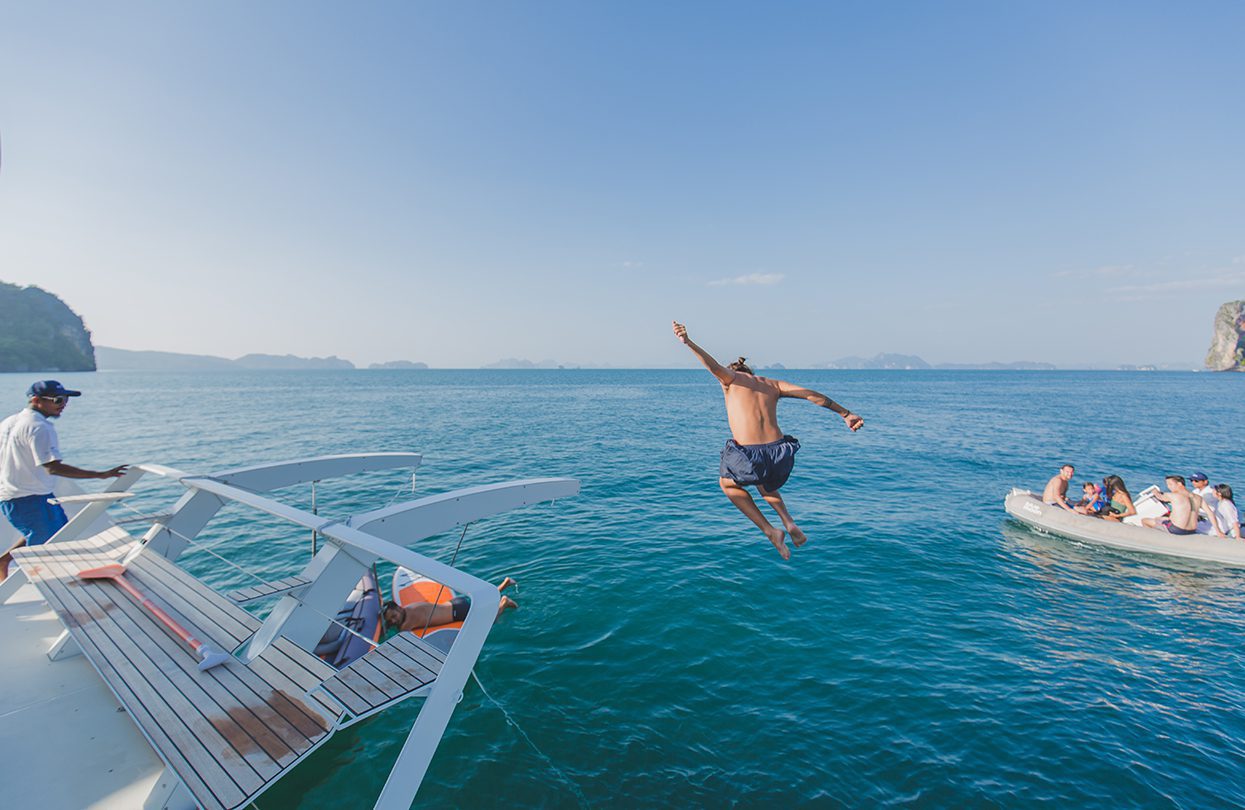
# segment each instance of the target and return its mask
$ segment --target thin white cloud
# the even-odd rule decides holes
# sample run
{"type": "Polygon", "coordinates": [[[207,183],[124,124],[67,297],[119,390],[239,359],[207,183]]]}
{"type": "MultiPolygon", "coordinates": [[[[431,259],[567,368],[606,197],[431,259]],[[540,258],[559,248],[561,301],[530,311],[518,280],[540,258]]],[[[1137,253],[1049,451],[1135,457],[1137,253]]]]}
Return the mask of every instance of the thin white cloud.
{"type": "Polygon", "coordinates": [[[708,282],[708,286],[753,285],[769,286],[780,283],[786,276],[780,273],[753,273],[729,278],[719,279],[708,282]]]}
{"type": "Polygon", "coordinates": [[[625,270],[629,270],[638,269],[644,267],[644,263],[639,261],[621,261],[616,266],[625,270]]]}

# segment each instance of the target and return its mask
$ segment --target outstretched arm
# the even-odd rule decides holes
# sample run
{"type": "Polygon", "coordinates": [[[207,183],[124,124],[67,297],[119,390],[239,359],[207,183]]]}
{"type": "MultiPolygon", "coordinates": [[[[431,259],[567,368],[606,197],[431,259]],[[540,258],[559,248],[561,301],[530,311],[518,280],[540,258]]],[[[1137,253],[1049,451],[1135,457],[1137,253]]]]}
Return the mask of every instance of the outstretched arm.
{"type": "Polygon", "coordinates": [[[127,465],[120,465],[106,471],[93,471],[75,467],[58,460],[43,465],[47,472],[53,475],[74,479],[100,479],[120,477],[126,470],[127,465]]]}
{"type": "Polygon", "coordinates": [[[864,425],[863,418],[840,405],[828,397],[814,390],[802,387],[783,381],[774,381],[778,384],[781,397],[801,398],[821,407],[827,408],[841,416],[845,421],[848,428],[854,432],[864,425]]]}
{"type": "Polygon", "coordinates": [[[677,322],[673,322],[673,331],[677,338],[688,347],[723,386],[728,386],[735,380],[735,372],[721,365],[709,354],[691,340],[688,336],[686,326],[677,322]]]}

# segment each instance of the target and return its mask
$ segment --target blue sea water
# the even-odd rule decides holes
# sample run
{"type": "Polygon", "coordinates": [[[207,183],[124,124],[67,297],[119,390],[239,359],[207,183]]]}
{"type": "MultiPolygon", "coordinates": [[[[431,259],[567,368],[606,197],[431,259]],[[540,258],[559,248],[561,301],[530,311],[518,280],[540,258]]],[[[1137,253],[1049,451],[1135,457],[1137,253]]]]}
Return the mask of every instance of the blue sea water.
{"type": "MultiPolygon", "coordinates": [[[[1202,469],[1245,492],[1245,375],[1061,372],[784,372],[785,377],[823,391],[866,417],[866,428],[851,435],[837,416],[799,401],[782,403],[781,424],[804,445],[784,496],[811,540],[787,564],[716,488],[718,453],[727,436],[718,386],[699,371],[358,371],[194,374],[119,372],[59,376],[85,392],[57,425],[67,461],[87,467],[148,460],[203,473],[280,459],[371,450],[414,450],[425,456],[414,483],[417,494],[519,477],[572,476],[583,482],[580,497],[480,522],[465,534],[457,564],[485,578],[516,577],[521,608],[498,623],[476,670],[483,684],[546,756],[539,755],[473,683],[458,708],[419,796],[420,804],[462,807],[873,806],[1239,806],[1245,803],[1245,572],[1106,550],[1037,535],[1006,519],[1001,499],[1013,484],[1037,489],[1065,460],[1076,464],[1078,482],[1118,472],[1135,492],[1171,471],[1202,469]]],[[[343,732],[258,802],[261,807],[371,807],[418,707],[407,705],[343,732]]],[[[215,551],[267,579],[296,572],[308,559],[308,535],[231,508],[203,535],[215,551]]],[[[320,513],[345,516],[409,496],[411,480],[390,472],[320,486],[320,513]]],[[[197,549],[182,560],[220,588],[249,584],[245,576],[197,549]]],[[[448,561],[459,538],[457,532],[419,543],[418,550],[448,561]]],[[[29,375],[0,375],[0,397],[18,407],[29,375]]],[[[293,488],[283,498],[307,507],[307,488],[293,488]]]]}

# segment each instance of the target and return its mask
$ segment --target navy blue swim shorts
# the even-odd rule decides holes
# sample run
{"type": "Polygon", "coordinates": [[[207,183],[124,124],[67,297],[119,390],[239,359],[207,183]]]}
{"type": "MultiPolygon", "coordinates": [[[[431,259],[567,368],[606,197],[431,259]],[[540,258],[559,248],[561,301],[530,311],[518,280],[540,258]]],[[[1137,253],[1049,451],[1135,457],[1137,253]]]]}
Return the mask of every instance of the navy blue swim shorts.
{"type": "Polygon", "coordinates": [[[10,500],[0,501],[0,513],[25,537],[28,547],[43,544],[67,524],[67,517],[61,506],[47,503],[49,499],[55,496],[48,494],[25,496],[10,500]]]}
{"type": "Polygon", "coordinates": [[[721,454],[720,477],[732,479],[741,486],[758,485],[770,492],[776,491],[785,484],[794,466],[796,453],[800,447],[799,440],[785,434],[782,439],[774,442],[752,445],[741,445],[733,440],[727,442],[721,454]]]}

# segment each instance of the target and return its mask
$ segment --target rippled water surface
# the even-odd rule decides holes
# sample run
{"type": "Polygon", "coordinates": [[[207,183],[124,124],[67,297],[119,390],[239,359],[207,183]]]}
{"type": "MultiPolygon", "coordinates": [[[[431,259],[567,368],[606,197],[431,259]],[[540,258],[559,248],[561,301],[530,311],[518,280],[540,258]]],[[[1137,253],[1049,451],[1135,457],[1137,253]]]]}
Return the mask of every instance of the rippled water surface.
{"type": "MultiPolygon", "coordinates": [[[[1199,468],[1245,492],[1245,375],[1177,374],[788,371],[783,376],[824,391],[865,416],[868,426],[853,436],[834,415],[802,402],[783,402],[782,426],[804,444],[785,497],[812,541],[786,564],[716,489],[718,451],[727,437],[720,393],[709,375],[691,371],[357,372],[60,375],[85,392],[58,425],[67,461],[89,467],[144,460],[203,472],[280,459],[370,450],[415,450],[425,455],[415,483],[418,494],[519,477],[572,476],[582,481],[581,496],[485,521],[468,530],[457,563],[483,578],[517,577],[521,609],[498,624],[476,670],[484,686],[550,759],[542,760],[473,683],[457,710],[420,794],[421,804],[471,807],[885,805],[1229,806],[1245,804],[1245,572],[1108,551],[1040,536],[1006,520],[1001,499],[1013,484],[1039,488],[1065,459],[1079,466],[1075,482],[1119,472],[1135,492],[1169,472],[1199,468]]],[[[260,807],[371,807],[414,715],[413,704],[346,730],[260,801],[260,807]]],[[[203,537],[240,566],[269,578],[294,573],[307,559],[310,537],[232,508],[203,537]]],[[[400,474],[377,474],[321,486],[320,512],[341,516],[385,505],[411,486],[400,474]]],[[[248,584],[246,576],[197,549],[182,559],[220,587],[248,584]]],[[[448,561],[458,533],[423,541],[418,550],[448,561]]],[[[0,394],[18,408],[27,376],[1,375],[0,394]]],[[[291,504],[309,505],[305,487],[281,493],[291,504]]]]}

